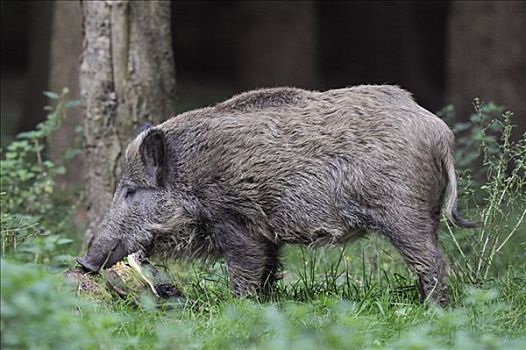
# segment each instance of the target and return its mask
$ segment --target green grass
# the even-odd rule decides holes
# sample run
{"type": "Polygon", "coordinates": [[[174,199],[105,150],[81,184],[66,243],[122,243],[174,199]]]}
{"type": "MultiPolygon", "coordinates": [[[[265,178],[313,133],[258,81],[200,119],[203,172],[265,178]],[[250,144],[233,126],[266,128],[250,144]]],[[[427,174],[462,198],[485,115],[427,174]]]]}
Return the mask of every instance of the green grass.
{"type": "Polygon", "coordinates": [[[96,297],[75,296],[76,292],[58,272],[51,272],[42,265],[20,265],[2,260],[2,348],[33,348],[36,343],[38,348],[132,349],[136,347],[158,349],[430,349],[523,349],[526,345],[526,294],[523,289],[526,281],[525,265],[510,267],[496,278],[474,287],[451,277],[449,281],[451,305],[443,310],[419,304],[413,277],[387,243],[375,238],[360,241],[344,250],[337,248],[324,248],[313,251],[295,247],[289,248],[284,257],[285,264],[284,279],[278,284],[273,300],[267,302],[233,298],[229,293],[224,264],[181,263],[170,265],[169,272],[185,293],[197,305],[175,306],[157,306],[147,294],[138,306],[107,293],[96,297]]]}

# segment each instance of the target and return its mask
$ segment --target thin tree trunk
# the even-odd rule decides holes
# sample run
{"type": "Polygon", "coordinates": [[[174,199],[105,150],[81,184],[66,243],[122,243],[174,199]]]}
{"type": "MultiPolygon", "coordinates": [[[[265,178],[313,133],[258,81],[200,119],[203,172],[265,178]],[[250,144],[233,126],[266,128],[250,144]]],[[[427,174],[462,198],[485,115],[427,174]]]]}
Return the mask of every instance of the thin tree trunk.
{"type": "Polygon", "coordinates": [[[515,122],[519,124],[518,132],[524,132],[526,128],[526,45],[525,35],[526,31],[526,2],[518,1],[487,1],[485,2],[452,2],[451,7],[448,35],[449,39],[448,50],[448,78],[447,87],[448,102],[453,104],[459,115],[464,117],[474,112],[472,105],[473,97],[479,97],[486,102],[493,101],[498,104],[504,105],[516,114],[515,122]]]}
{"type": "Polygon", "coordinates": [[[170,17],[170,2],[160,1],[143,2],[139,1],[82,1],[84,38],[80,72],[81,97],[85,111],[84,128],[85,141],[84,158],[86,164],[88,225],[85,242],[88,243],[96,233],[96,227],[111,202],[113,192],[121,174],[121,158],[127,144],[134,135],[136,129],[145,121],[158,123],[173,115],[175,108],[175,84],[174,63],[171,42],[170,17]]]}
{"type": "MultiPolygon", "coordinates": [[[[52,18],[48,90],[60,93],[65,86],[69,89],[68,99],[80,99],[79,76],[79,61],[82,50],[82,34],[81,30],[82,16],[80,2],[74,1],[54,1],[52,18]]],[[[74,146],[74,142],[77,136],[76,127],[82,124],[82,112],[80,108],[66,109],[66,118],[62,123],[58,132],[53,134],[50,146],[50,154],[53,160],[61,160],[66,149],[74,146]]],[[[66,184],[68,188],[81,186],[83,174],[82,157],[77,157],[66,164],[67,170],[65,175],[61,182],[66,184]]]]}

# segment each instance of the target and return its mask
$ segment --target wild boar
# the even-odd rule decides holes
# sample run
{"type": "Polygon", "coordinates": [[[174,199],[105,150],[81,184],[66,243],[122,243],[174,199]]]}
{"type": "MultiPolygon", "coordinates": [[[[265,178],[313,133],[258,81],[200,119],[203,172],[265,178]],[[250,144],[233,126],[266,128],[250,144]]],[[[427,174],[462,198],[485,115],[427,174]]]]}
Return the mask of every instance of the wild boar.
{"type": "Polygon", "coordinates": [[[410,93],[396,86],[366,85],[320,92],[289,88],[262,89],[243,93],[217,105],[180,114],[159,125],[147,128],[132,140],[126,150],[122,177],[116,189],[112,204],[85,256],[77,262],[90,272],[111,266],[128,254],[141,250],[148,254],[169,258],[223,257],[227,264],[231,289],[235,295],[243,296],[269,293],[279,268],[280,249],[286,244],[301,244],[311,246],[344,244],[369,232],[377,232],[390,240],[419,279],[422,297],[442,305],[447,303],[445,276],[446,266],[437,245],[437,230],[443,205],[449,221],[460,227],[474,227],[474,223],[463,220],[456,211],[457,189],[453,156],[454,135],[444,122],[415,102],[410,93]]]}

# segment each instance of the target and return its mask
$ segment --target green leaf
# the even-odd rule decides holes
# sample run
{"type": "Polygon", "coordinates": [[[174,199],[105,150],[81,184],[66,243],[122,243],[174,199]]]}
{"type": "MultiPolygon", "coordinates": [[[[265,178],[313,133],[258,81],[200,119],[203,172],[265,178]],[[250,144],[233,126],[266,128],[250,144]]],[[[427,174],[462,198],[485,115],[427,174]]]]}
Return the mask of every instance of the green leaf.
{"type": "Polygon", "coordinates": [[[18,134],[17,137],[17,138],[22,139],[32,139],[40,137],[40,132],[35,130],[32,131],[24,132],[18,134]]]}
{"type": "Polygon", "coordinates": [[[51,99],[59,99],[59,95],[57,93],[49,91],[44,91],[43,94],[47,97],[51,99]]]}
{"type": "Polygon", "coordinates": [[[484,118],[483,116],[478,114],[473,114],[475,115],[471,115],[470,120],[470,121],[474,123],[478,123],[482,122],[484,118]]]}
{"type": "Polygon", "coordinates": [[[81,150],[77,148],[72,148],[74,149],[70,149],[66,150],[64,157],[64,159],[69,160],[70,160],[81,154],[82,154],[81,150]]]}
{"type": "Polygon", "coordinates": [[[468,129],[472,126],[471,125],[470,123],[459,123],[455,124],[455,131],[463,131],[468,129]]]}
{"type": "Polygon", "coordinates": [[[59,245],[64,245],[69,244],[74,242],[74,240],[73,239],[60,237],[57,241],[56,243],[59,245]]]}
{"type": "Polygon", "coordinates": [[[42,165],[46,167],[46,168],[50,168],[54,167],[54,165],[51,161],[47,160],[43,161],[42,165]]]}
{"type": "Polygon", "coordinates": [[[71,100],[69,101],[68,101],[64,104],[64,108],[68,108],[66,109],[77,107],[81,105],[81,101],[79,100],[71,100]]]}
{"type": "Polygon", "coordinates": [[[55,171],[56,174],[62,175],[66,173],[66,170],[64,166],[60,166],[56,168],[55,171]]]}
{"type": "Polygon", "coordinates": [[[46,193],[51,193],[53,192],[53,188],[52,183],[46,183],[43,188],[46,193]]]}

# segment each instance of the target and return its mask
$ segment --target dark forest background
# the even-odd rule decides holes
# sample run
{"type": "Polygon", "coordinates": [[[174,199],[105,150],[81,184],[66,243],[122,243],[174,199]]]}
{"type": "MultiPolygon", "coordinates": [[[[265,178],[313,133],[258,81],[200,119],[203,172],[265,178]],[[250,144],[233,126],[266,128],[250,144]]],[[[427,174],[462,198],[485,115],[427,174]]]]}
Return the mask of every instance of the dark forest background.
{"type": "MultiPolygon", "coordinates": [[[[411,91],[419,103],[431,111],[437,111],[447,104],[454,104],[460,118],[466,118],[472,111],[473,97],[502,104],[516,113],[517,135],[526,130],[526,1],[472,2],[420,1],[359,1],[283,2],[261,1],[177,1],[172,4],[172,25],[177,87],[177,110],[182,111],[216,102],[239,92],[258,87],[285,85],[321,90],[366,83],[384,83],[397,84],[411,91]]],[[[31,129],[46,117],[42,109],[46,102],[43,90],[61,91],[62,87],[69,86],[73,98],[78,98],[78,70],[81,47],[81,9],[78,1],[1,1],[1,59],[2,145],[6,145],[17,132],[31,129]]],[[[81,116],[73,115],[65,124],[63,133],[57,137],[54,149],[60,152],[81,116]]],[[[80,109],[71,113],[81,114],[80,109]]]]}

